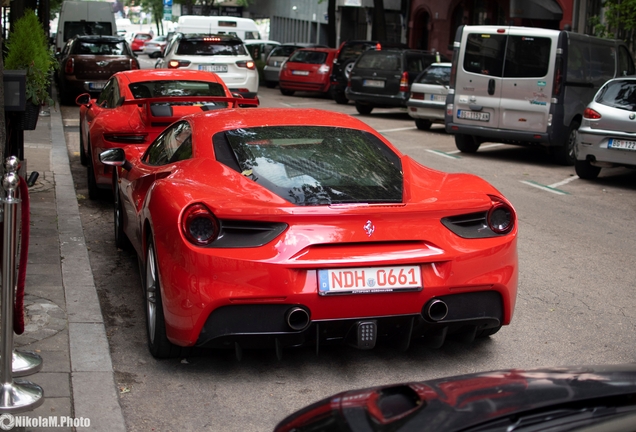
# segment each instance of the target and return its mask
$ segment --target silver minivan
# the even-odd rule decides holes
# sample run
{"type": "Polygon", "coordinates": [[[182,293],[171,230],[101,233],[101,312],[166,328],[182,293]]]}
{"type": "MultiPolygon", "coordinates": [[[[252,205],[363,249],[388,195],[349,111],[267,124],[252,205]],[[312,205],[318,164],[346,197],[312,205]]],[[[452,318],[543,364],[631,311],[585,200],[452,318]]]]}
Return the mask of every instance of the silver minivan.
{"type": "Polygon", "coordinates": [[[549,147],[556,161],[565,165],[574,165],[574,144],[577,130],[582,120],[583,111],[601,85],[613,77],[635,74],[633,59],[628,49],[622,42],[559,30],[508,26],[460,26],[456,34],[450,87],[446,110],[446,131],[454,135],[457,148],[463,152],[476,152],[482,142],[488,141],[523,145],[540,145],[549,147]]]}

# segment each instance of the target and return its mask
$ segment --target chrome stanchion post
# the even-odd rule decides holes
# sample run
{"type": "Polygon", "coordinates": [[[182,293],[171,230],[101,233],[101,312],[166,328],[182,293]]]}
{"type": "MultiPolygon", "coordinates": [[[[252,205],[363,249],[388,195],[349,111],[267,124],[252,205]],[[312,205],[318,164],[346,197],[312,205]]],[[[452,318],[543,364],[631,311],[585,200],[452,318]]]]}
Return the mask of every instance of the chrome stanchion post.
{"type": "Polygon", "coordinates": [[[6,193],[3,203],[4,223],[3,231],[2,260],[2,284],[0,298],[0,338],[1,355],[0,360],[0,412],[22,412],[32,410],[43,403],[43,391],[40,386],[24,380],[13,380],[13,314],[15,290],[14,288],[15,274],[16,230],[16,209],[20,201],[16,196],[19,178],[16,172],[19,162],[16,157],[6,159],[5,168],[5,174],[2,180],[2,185],[6,193]]]}

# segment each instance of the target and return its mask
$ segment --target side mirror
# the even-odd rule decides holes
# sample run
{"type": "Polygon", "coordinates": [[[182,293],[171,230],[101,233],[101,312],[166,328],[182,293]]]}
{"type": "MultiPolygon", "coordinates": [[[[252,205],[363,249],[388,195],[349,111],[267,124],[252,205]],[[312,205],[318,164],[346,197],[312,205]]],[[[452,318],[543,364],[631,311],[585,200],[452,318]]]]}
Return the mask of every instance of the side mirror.
{"type": "Polygon", "coordinates": [[[82,93],[84,94],[80,94],[76,99],[76,104],[80,106],[82,105],[86,105],[90,103],[90,94],[88,93],[82,93]]]}
{"type": "Polygon", "coordinates": [[[116,167],[123,166],[126,162],[125,153],[122,148],[111,148],[113,149],[106,150],[100,153],[99,156],[100,161],[105,165],[114,166],[118,166],[116,167]]]}

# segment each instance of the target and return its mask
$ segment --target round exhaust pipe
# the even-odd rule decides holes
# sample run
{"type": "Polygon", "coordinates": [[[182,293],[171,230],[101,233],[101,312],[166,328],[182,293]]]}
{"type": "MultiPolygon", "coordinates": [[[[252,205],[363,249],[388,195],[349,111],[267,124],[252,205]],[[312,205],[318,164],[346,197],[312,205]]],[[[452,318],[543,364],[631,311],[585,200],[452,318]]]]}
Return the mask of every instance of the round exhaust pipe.
{"type": "Polygon", "coordinates": [[[305,329],[309,326],[310,322],[310,317],[308,311],[300,307],[293,307],[288,310],[285,315],[285,319],[288,326],[292,329],[296,331],[301,331],[305,329]]]}
{"type": "Polygon", "coordinates": [[[448,312],[448,308],[447,304],[443,301],[438,299],[435,299],[428,304],[425,308],[425,317],[433,321],[441,321],[447,316],[448,312]]]}

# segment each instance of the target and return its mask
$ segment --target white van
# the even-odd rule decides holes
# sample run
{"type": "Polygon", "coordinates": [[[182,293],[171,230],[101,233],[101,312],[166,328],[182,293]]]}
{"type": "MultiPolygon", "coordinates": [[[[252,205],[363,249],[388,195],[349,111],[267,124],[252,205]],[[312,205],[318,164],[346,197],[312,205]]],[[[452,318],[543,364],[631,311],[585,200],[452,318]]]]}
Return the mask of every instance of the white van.
{"type": "Polygon", "coordinates": [[[175,27],[175,32],[180,32],[186,34],[225,34],[239,37],[244,41],[250,39],[261,39],[258,28],[254,20],[246,18],[222,16],[208,16],[184,15],[179,17],[178,22],[175,27]]]}
{"type": "Polygon", "coordinates": [[[635,74],[633,59],[626,45],[620,41],[605,39],[564,31],[537,28],[498,26],[460,26],[456,34],[450,88],[446,103],[446,132],[454,134],[457,148],[463,152],[476,152],[482,142],[486,141],[525,145],[540,145],[549,147],[556,161],[565,165],[574,165],[574,142],[585,108],[602,84],[613,77],[635,74]]]}
{"type": "Polygon", "coordinates": [[[67,40],[78,35],[104,35],[117,36],[117,29],[116,22],[112,8],[112,3],[99,1],[67,1],[63,2],[59,17],[56,38],[56,51],[60,53],[67,40]]]}

